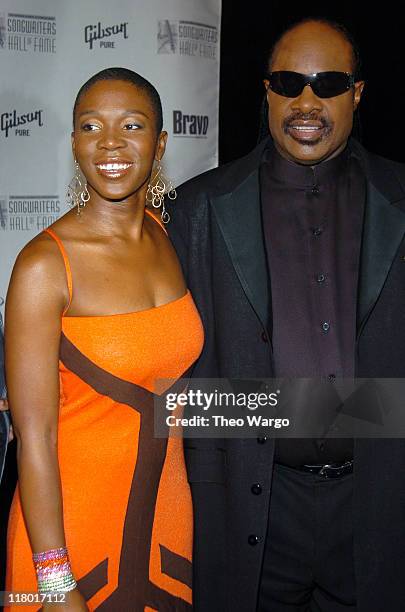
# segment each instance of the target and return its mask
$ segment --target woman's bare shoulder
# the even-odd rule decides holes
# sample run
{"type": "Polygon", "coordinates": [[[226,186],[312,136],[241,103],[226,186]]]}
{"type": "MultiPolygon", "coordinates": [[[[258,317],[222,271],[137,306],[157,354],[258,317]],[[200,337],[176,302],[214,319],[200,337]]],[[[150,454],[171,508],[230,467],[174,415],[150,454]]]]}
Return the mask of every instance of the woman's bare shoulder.
{"type": "MultiPolygon", "coordinates": [[[[38,268],[44,268],[50,272],[53,271],[60,272],[61,265],[63,269],[63,258],[60,252],[60,248],[55,239],[45,230],[44,230],[27,243],[18,255],[16,262],[16,266],[28,270],[38,268]]],[[[70,235],[74,235],[74,221],[72,218],[72,211],[68,211],[48,228],[63,242],[69,239],[70,235]]]]}
{"type": "Polygon", "coordinates": [[[60,263],[61,263],[60,258],[56,257],[59,250],[58,246],[53,238],[47,232],[42,232],[25,245],[18,255],[15,264],[14,269],[30,271],[32,272],[37,270],[58,268],[60,263]]]}
{"type": "Polygon", "coordinates": [[[63,306],[68,298],[67,293],[66,275],[64,263],[58,247],[55,241],[48,233],[42,232],[25,245],[18,255],[12,273],[8,293],[8,298],[12,295],[16,296],[19,301],[34,302],[38,304],[38,301],[49,304],[54,303],[63,306]]]}

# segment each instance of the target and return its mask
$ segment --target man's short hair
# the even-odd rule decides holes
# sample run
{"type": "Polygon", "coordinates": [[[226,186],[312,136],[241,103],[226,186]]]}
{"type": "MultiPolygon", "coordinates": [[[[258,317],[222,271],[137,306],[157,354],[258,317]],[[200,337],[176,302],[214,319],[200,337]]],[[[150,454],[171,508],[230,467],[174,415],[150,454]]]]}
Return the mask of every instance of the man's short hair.
{"type": "Polygon", "coordinates": [[[354,37],[348,29],[341,23],[322,17],[305,17],[291,22],[278,36],[271,48],[268,54],[268,68],[270,71],[275,51],[279,43],[285,35],[297,27],[304,24],[313,22],[323,24],[338,32],[348,43],[352,47],[353,68],[352,73],[356,81],[361,80],[361,71],[362,65],[360,51],[359,47],[354,37]]]}

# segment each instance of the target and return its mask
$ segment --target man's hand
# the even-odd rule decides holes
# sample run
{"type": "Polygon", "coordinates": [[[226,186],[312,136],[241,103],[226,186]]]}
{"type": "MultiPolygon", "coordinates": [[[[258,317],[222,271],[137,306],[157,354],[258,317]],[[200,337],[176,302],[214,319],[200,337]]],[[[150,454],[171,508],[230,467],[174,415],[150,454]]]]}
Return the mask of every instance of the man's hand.
{"type": "MultiPolygon", "coordinates": [[[[0,399],[0,411],[7,411],[8,409],[8,403],[7,399],[0,399]]],[[[13,439],[14,438],[12,424],[10,427],[9,440],[8,440],[10,443],[13,439]]]]}

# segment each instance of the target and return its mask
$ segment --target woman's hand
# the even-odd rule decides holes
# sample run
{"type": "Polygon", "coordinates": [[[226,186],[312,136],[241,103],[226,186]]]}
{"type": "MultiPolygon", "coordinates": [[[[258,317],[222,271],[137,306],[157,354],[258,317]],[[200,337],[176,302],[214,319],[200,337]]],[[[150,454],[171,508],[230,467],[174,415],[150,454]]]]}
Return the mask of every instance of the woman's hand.
{"type": "Polygon", "coordinates": [[[65,594],[66,598],[64,603],[56,604],[55,603],[45,604],[42,609],[43,612],[88,612],[89,608],[88,608],[85,600],[77,588],[65,594]]]}

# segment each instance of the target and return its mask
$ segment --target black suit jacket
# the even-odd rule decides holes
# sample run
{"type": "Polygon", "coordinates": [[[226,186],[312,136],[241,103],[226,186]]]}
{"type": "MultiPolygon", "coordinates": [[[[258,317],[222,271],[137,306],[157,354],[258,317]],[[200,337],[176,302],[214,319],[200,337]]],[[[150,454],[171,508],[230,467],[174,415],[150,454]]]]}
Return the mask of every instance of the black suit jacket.
{"type": "MultiPolygon", "coordinates": [[[[202,317],[206,336],[203,352],[194,369],[194,377],[272,377],[270,280],[267,267],[261,218],[258,170],[265,141],[246,157],[193,179],[182,186],[172,210],[169,232],[181,261],[188,284],[202,317]]],[[[193,495],[195,518],[194,565],[195,611],[255,612],[268,516],[274,448],[271,438],[261,445],[256,439],[221,440],[185,440],[188,473],[193,495]],[[251,485],[261,483],[262,495],[252,495],[251,485]],[[259,543],[253,547],[247,542],[250,534],[259,536],[259,543]]],[[[354,140],[352,146],[362,165],[367,181],[367,197],[362,241],[357,313],[356,374],[361,377],[405,377],[405,166],[368,153],[354,140]]],[[[359,439],[355,441],[354,506],[354,548],[358,605],[358,612],[405,611],[405,440],[359,439]]]]}

